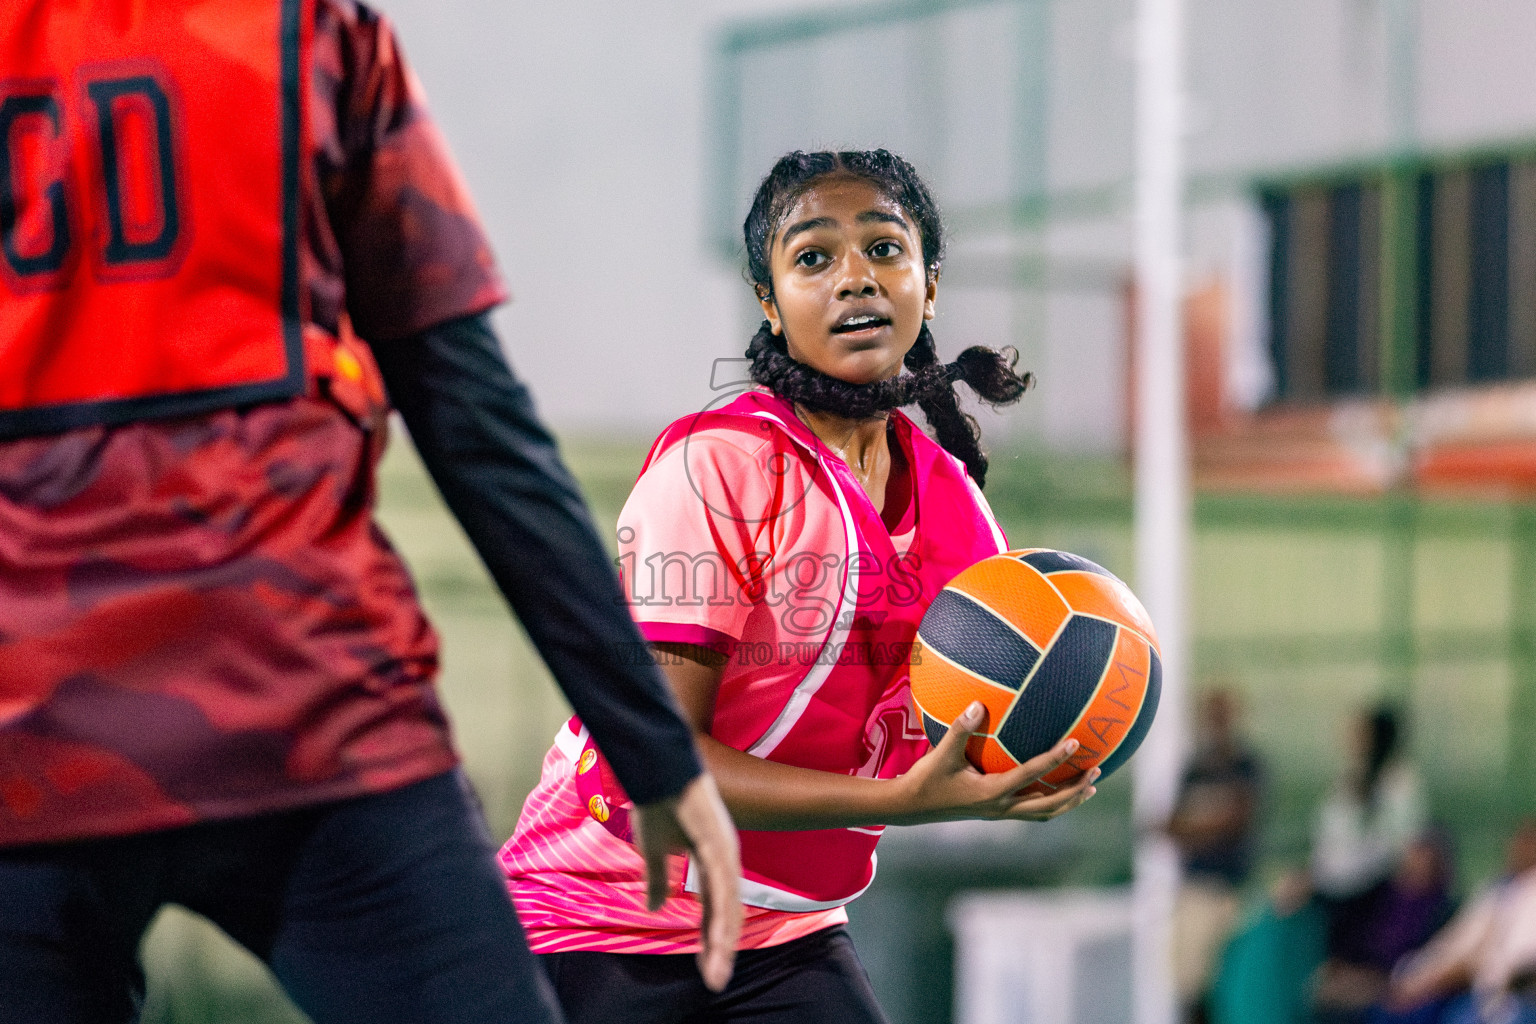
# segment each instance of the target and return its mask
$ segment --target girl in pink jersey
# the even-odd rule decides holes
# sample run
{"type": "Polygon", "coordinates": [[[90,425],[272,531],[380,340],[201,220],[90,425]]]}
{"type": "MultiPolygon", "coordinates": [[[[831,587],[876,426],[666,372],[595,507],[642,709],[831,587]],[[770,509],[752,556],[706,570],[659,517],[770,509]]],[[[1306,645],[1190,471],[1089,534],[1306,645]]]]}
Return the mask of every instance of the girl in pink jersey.
{"type": "Polygon", "coordinates": [[[987,467],[975,421],[960,410],[953,384],[961,379],[994,406],[1016,401],[1030,381],[1013,370],[1015,356],[975,347],[940,365],[930,331],[942,252],[941,224],[927,188],[904,159],[880,152],[789,154],[763,180],[745,225],[749,267],[766,319],[748,350],[755,387],[716,409],[678,420],[658,438],[619,520],[620,562],[633,615],[660,661],[741,832],[745,922],[735,976],[723,994],[705,989],[689,955],[699,949],[699,909],[691,866],[677,864],[673,895],[658,914],[646,913],[642,859],[632,844],[625,797],[576,718],[563,727],[501,859],[522,921],[573,1024],[602,1021],[874,1022],[884,1020],[845,931],[844,909],[874,878],[876,845],[884,826],[964,818],[1044,820],[1091,797],[1097,770],[1047,797],[1020,792],[1075,753],[1072,740],[1007,774],[983,775],[966,763],[963,748],[985,713],[977,702],[943,735],[926,736],[911,706],[907,663],[917,626],[931,599],[958,570],[1007,547],[980,490],[987,467]],[[937,444],[899,410],[914,403],[924,412],[937,444]]]}

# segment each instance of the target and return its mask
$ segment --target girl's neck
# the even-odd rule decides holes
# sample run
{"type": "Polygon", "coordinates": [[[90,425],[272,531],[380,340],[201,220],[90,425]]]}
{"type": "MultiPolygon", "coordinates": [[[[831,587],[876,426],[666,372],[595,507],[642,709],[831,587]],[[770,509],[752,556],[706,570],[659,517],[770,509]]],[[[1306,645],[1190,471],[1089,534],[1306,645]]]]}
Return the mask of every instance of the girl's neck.
{"type": "Polygon", "coordinates": [[[828,412],[814,411],[796,403],[794,407],[797,415],[823,443],[838,453],[857,475],[864,478],[877,471],[881,463],[888,461],[889,451],[887,441],[888,413],[881,413],[870,418],[855,419],[828,412]]]}

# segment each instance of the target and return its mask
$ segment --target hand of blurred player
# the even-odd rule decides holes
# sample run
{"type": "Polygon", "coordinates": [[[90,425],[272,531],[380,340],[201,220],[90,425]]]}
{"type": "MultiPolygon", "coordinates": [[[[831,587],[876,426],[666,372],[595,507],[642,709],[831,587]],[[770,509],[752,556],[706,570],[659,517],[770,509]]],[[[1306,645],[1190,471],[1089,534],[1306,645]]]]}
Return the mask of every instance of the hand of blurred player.
{"type": "Polygon", "coordinates": [[[1290,917],[1305,906],[1313,896],[1313,887],[1311,878],[1306,871],[1292,868],[1282,873],[1271,886],[1271,894],[1272,907],[1276,916],[1280,918],[1290,917]]]}
{"type": "Polygon", "coordinates": [[[986,712],[981,702],[975,702],[957,718],[941,741],[896,781],[904,786],[902,805],[912,813],[909,820],[922,821],[980,819],[1048,820],[1082,804],[1096,792],[1093,785],[1101,772],[1093,768],[1073,784],[1043,796],[1021,792],[1068,760],[1078,750],[1077,740],[1066,740],[1049,751],[1006,772],[987,774],[978,771],[965,757],[966,744],[975,730],[982,727],[986,712]]]}
{"type": "Polygon", "coordinates": [[[707,987],[721,993],[730,981],[742,922],[742,909],[739,897],[740,867],[737,833],[711,775],[706,772],[690,782],[677,797],[634,808],[634,839],[645,860],[648,909],[658,910],[669,894],[668,854],[691,851],[701,879],[700,894],[703,911],[698,966],[707,987]]]}

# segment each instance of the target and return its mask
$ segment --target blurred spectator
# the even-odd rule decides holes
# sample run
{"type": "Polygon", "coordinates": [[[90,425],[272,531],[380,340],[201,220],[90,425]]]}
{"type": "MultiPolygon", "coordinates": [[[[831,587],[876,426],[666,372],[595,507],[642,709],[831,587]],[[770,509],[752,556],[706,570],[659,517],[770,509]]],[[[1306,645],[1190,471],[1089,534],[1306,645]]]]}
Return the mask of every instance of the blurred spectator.
{"type": "Polygon", "coordinates": [[[1404,957],[1422,947],[1449,919],[1452,911],[1453,860],[1448,836],[1437,830],[1429,830],[1409,845],[1392,877],[1346,905],[1348,912],[1336,915],[1329,938],[1328,957],[1318,973],[1313,1004],[1317,1024],[1359,1024],[1365,1020],[1368,1009],[1383,999],[1391,970],[1404,957]]]}
{"type": "Polygon", "coordinates": [[[1399,956],[1425,942],[1443,920],[1408,922],[1396,942],[1377,943],[1388,903],[1396,897],[1404,902],[1397,909],[1411,914],[1415,895],[1430,905],[1415,908],[1430,913],[1437,898],[1435,879],[1414,879],[1415,867],[1433,873],[1433,854],[1413,859],[1407,855],[1424,826],[1426,808],[1417,774],[1400,754],[1401,727],[1394,709],[1383,705],[1357,715],[1349,731],[1351,762],[1319,809],[1314,827],[1311,873],[1312,887],[1327,914],[1326,958],[1317,975],[1313,1007],[1319,1021],[1334,1024],[1357,1021],[1384,993],[1386,976],[1399,956]],[[1395,892],[1391,881],[1399,874],[1427,884],[1427,892],[1395,892]]]}
{"type": "Polygon", "coordinates": [[[1324,959],[1325,915],[1318,902],[1304,900],[1283,910],[1273,903],[1264,905],[1230,942],[1221,961],[1209,1003],[1213,1024],[1308,1024],[1310,1016],[1308,988],[1317,967],[1324,959]]]}
{"type": "Polygon", "coordinates": [[[1505,877],[1453,918],[1423,951],[1405,962],[1391,981],[1386,1009],[1367,1018],[1373,1024],[1536,1024],[1536,816],[1521,822],[1507,848],[1505,877]]]}
{"type": "Polygon", "coordinates": [[[1185,876],[1175,912],[1173,944],[1175,983],[1188,1019],[1205,1020],[1205,1003],[1215,963],[1235,927],[1241,907],[1240,892],[1252,869],[1256,811],[1260,795],[1262,774],[1259,759],[1243,741],[1238,728],[1239,705],[1233,694],[1224,688],[1207,692],[1199,708],[1200,742],[1184,774],[1177,803],[1167,829],[1181,851],[1185,876]]]}
{"type": "Polygon", "coordinates": [[[1407,849],[1424,830],[1427,812],[1418,775],[1399,753],[1401,732],[1397,715],[1389,706],[1377,706],[1352,719],[1347,739],[1351,759],[1340,779],[1320,807],[1314,825],[1310,871],[1294,871],[1279,879],[1270,903],[1234,937],[1223,956],[1210,1001],[1211,1019],[1218,1024],[1302,1024],[1313,1019],[1312,988],[1331,952],[1343,952],[1359,914],[1367,910],[1373,890],[1394,875],[1407,849]]]}
{"type": "Polygon", "coordinates": [[[1338,905],[1364,895],[1392,874],[1407,848],[1426,826],[1427,810],[1417,773],[1399,753],[1401,732],[1398,716],[1392,708],[1383,704],[1357,717],[1350,732],[1351,764],[1319,809],[1314,828],[1310,875],[1317,894],[1338,905]]]}

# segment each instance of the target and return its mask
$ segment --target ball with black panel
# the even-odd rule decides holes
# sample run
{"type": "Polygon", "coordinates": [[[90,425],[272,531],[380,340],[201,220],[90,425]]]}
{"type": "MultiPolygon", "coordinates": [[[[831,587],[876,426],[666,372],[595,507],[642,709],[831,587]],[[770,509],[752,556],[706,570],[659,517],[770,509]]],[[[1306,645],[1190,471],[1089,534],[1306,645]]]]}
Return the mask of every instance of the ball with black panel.
{"type": "Polygon", "coordinates": [[[961,572],[938,594],[920,624],[911,664],[912,694],[930,740],[937,744],[953,721],[975,700],[985,705],[986,719],[967,744],[967,758],[982,772],[1006,771],[1045,752],[1071,736],[1081,744],[1073,757],[1035,784],[1040,792],[1067,786],[1096,765],[1106,777],[1120,767],[1141,744],[1155,716],[1161,689],[1161,662],[1155,631],[1145,609],[1127,586],[1106,569],[1078,555],[1049,549],[1024,549],[989,557],[961,572]]]}

